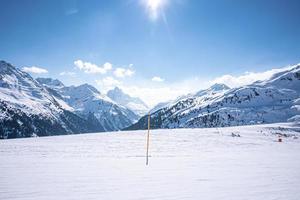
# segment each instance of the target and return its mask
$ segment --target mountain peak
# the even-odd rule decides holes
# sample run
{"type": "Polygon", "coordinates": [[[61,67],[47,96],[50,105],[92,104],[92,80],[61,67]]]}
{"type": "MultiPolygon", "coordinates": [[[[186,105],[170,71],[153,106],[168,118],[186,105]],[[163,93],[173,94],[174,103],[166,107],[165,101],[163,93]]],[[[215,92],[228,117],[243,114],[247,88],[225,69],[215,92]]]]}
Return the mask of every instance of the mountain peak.
{"type": "Polygon", "coordinates": [[[11,64],[6,62],[7,61],[1,60],[0,61],[0,65],[1,67],[4,66],[2,67],[7,66],[11,66],[12,68],[12,65],[11,64]]]}
{"type": "Polygon", "coordinates": [[[115,88],[107,92],[107,96],[114,101],[119,104],[127,108],[132,110],[137,114],[141,116],[145,114],[148,110],[148,106],[139,98],[135,97],[131,97],[131,96],[123,92],[119,87],[115,87],[115,88]]]}
{"type": "Polygon", "coordinates": [[[100,92],[94,87],[88,84],[81,84],[83,85],[75,86],[66,87],[62,88],[62,89],[66,95],[72,96],[76,99],[84,99],[88,97],[90,98],[94,98],[95,96],[99,96],[100,94],[100,92]]]}
{"type": "Polygon", "coordinates": [[[64,85],[61,81],[57,79],[47,78],[36,78],[36,82],[37,80],[40,84],[52,87],[64,87],[64,85]]]}
{"type": "Polygon", "coordinates": [[[0,70],[1,74],[5,74],[3,73],[7,74],[8,72],[8,74],[13,73],[11,72],[17,69],[11,64],[3,60],[0,60],[0,70]]]}
{"type": "Polygon", "coordinates": [[[214,84],[210,87],[211,90],[216,91],[227,90],[231,88],[226,85],[221,83],[216,83],[214,84]]]}
{"type": "Polygon", "coordinates": [[[85,84],[80,85],[75,88],[79,88],[77,89],[82,90],[86,89],[94,93],[100,94],[100,91],[99,91],[93,86],[89,84],[85,83],[85,84]]]}
{"type": "Polygon", "coordinates": [[[273,87],[289,89],[300,91],[299,83],[300,79],[300,64],[298,64],[296,65],[290,66],[285,68],[284,67],[282,71],[272,74],[271,78],[261,81],[258,81],[253,84],[254,85],[258,85],[266,87],[272,86],[273,87]]]}
{"type": "Polygon", "coordinates": [[[214,84],[210,87],[207,89],[201,90],[196,93],[195,96],[200,97],[204,95],[210,94],[214,94],[220,92],[225,91],[230,89],[231,88],[227,86],[227,85],[219,83],[216,83],[214,84]]]}
{"type": "Polygon", "coordinates": [[[120,87],[115,87],[115,88],[109,91],[108,91],[107,95],[110,96],[116,96],[114,95],[121,96],[119,95],[126,96],[130,96],[126,94],[125,94],[122,89],[118,88],[120,87]]]}
{"type": "Polygon", "coordinates": [[[123,92],[121,88],[120,90],[120,88],[116,86],[116,87],[112,90],[117,91],[123,92]]]}
{"type": "Polygon", "coordinates": [[[115,89],[110,90],[107,92],[107,96],[114,100],[117,99],[130,99],[131,97],[127,94],[126,94],[118,87],[113,88],[115,89]]]}

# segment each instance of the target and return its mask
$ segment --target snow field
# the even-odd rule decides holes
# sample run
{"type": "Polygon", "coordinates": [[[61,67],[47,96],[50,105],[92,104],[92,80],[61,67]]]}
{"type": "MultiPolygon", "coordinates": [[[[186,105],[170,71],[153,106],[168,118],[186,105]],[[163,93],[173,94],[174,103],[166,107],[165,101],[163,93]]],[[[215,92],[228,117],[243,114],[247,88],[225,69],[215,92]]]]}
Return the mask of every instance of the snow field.
{"type": "Polygon", "coordinates": [[[299,125],[287,124],[273,124],[269,125],[203,129],[181,129],[155,130],[151,132],[149,165],[145,166],[145,159],[146,131],[136,131],[60,136],[6,140],[0,140],[0,200],[13,199],[48,199],[151,199],[220,199],[224,200],[259,199],[281,199],[296,200],[300,199],[300,139],[294,139],[293,135],[299,136],[299,125]],[[277,143],[276,132],[284,133],[292,137],[283,137],[283,143],[277,143]],[[231,137],[231,133],[238,133],[242,137],[231,137]]]}

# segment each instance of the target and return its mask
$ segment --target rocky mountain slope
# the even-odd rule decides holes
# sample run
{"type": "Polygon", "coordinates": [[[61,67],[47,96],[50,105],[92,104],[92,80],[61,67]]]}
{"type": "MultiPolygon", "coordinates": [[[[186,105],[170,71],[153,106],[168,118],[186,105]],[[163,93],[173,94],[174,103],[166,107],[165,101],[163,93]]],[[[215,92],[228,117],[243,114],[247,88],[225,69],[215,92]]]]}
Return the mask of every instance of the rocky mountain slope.
{"type": "Polygon", "coordinates": [[[87,84],[79,86],[65,87],[61,81],[47,78],[43,78],[33,79],[29,74],[24,72],[4,61],[0,61],[0,138],[13,138],[37,136],[43,136],[80,133],[93,132],[110,131],[119,130],[130,125],[138,119],[137,115],[128,109],[117,104],[105,96],[100,94],[98,90],[87,84]]]}
{"type": "Polygon", "coordinates": [[[192,94],[192,93],[185,95],[180,96],[173,100],[168,101],[159,103],[150,110],[150,113],[154,113],[159,110],[165,107],[169,107],[173,105],[182,100],[189,98],[199,97],[210,94],[215,93],[223,92],[230,89],[227,85],[223,84],[218,84],[218,83],[213,85],[209,88],[204,90],[201,90],[196,93],[192,94]]]}
{"type": "MultiPolygon", "coordinates": [[[[169,104],[155,112],[151,114],[151,128],[172,128],[217,127],[241,125],[280,122],[299,120],[300,112],[300,65],[295,65],[284,71],[273,75],[270,79],[253,83],[246,86],[230,89],[226,87],[214,86],[206,90],[201,91],[194,95],[189,96],[173,103],[169,104]]],[[[126,129],[145,129],[147,126],[147,117],[145,116],[135,124],[126,129]]]]}
{"type": "Polygon", "coordinates": [[[73,113],[63,108],[59,102],[40,84],[28,74],[14,67],[10,64],[0,60],[0,138],[12,138],[36,136],[42,136],[77,133],[87,132],[104,131],[104,128],[73,113]]]}
{"type": "Polygon", "coordinates": [[[140,98],[132,97],[127,94],[124,93],[120,88],[116,87],[112,90],[108,91],[107,96],[120,105],[121,105],[135,112],[137,115],[142,116],[146,114],[149,110],[149,108],[140,98]]]}
{"type": "Polygon", "coordinates": [[[53,96],[55,96],[58,101],[65,103],[64,108],[71,111],[84,118],[92,117],[101,124],[105,131],[112,131],[119,130],[132,124],[140,118],[133,111],[116,103],[106,96],[101,94],[97,89],[92,86],[88,84],[82,84],[84,85],[65,87],[66,86],[57,87],[47,83],[43,78],[39,78],[39,82],[43,84],[53,96]]]}

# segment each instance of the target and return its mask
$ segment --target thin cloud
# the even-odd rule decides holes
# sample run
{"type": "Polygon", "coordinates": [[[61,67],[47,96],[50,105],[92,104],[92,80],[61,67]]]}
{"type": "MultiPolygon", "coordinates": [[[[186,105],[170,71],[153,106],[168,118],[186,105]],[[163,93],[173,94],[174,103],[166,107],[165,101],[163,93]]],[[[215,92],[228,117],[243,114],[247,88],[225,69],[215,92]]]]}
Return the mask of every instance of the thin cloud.
{"type": "Polygon", "coordinates": [[[119,68],[117,68],[116,70],[115,68],[114,75],[119,78],[123,78],[127,76],[129,77],[133,75],[133,74],[136,72],[131,69],[119,68]]]}
{"type": "Polygon", "coordinates": [[[194,78],[190,78],[192,79],[179,80],[175,82],[171,83],[166,83],[162,82],[159,84],[153,84],[152,80],[144,80],[143,82],[139,82],[134,84],[123,84],[119,87],[126,93],[132,96],[138,97],[142,99],[146,104],[150,106],[154,106],[158,103],[176,99],[178,96],[185,95],[189,93],[194,93],[209,86],[208,83],[209,81],[206,79],[194,78]]]}
{"type": "Polygon", "coordinates": [[[160,102],[164,102],[171,99],[174,99],[181,94],[182,91],[175,90],[171,87],[166,86],[160,87],[153,87],[133,86],[120,86],[121,89],[126,93],[132,96],[138,97],[142,99],[145,103],[151,107],[156,105],[156,104],[160,102]]]}
{"type": "Polygon", "coordinates": [[[23,67],[22,70],[23,71],[25,72],[39,74],[48,73],[48,69],[47,71],[46,69],[34,66],[30,67],[23,67]]]}
{"type": "Polygon", "coordinates": [[[79,69],[83,71],[88,74],[97,74],[95,73],[105,74],[112,69],[112,64],[107,62],[102,67],[98,66],[95,64],[88,62],[84,62],[81,60],[76,60],[75,62],[74,60],[74,65],[79,69]]]}
{"type": "Polygon", "coordinates": [[[250,84],[256,81],[261,80],[265,80],[270,78],[276,73],[291,69],[294,66],[288,66],[288,67],[276,69],[276,68],[262,72],[246,72],[240,75],[235,76],[231,75],[226,75],[212,79],[198,77],[182,80],[175,82],[167,84],[163,82],[160,84],[151,84],[151,82],[147,81],[143,83],[134,84],[130,85],[126,84],[121,85],[121,89],[132,96],[135,96],[140,98],[148,104],[148,105],[153,106],[160,102],[163,102],[174,99],[173,100],[182,95],[185,95],[189,93],[193,93],[197,92],[202,89],[206,89],[215,83],[223,83],[227,85],[232,88],[250,84]]]}
{"type": "Polygon", "coordinates": [[[101,90],[106,91],[113,88],[117,86],[121,86],[122,84],[122,82],[110,76],[104,78],[99,80],[95,80],[96,83],[99,87],[100,85],[101,90]]]}
{"type": "Polygon", "coordinates": [[[164,82],[164,79],[160,77],[156,76],[154,76],[151,80],[155,82],[164,82]]]}
{"type": "Polygon", "coordinates": [[[250,84],[255,82],[256,81],[264,80],[272,77],[273,74],[284,71],[291,68],[293,66],[290,66],[286,67],[277,69],[273,69],[263,72],[245,72],[244,74],[236,76],[230,75],[229,74],[218,77],[211,81],[212,85],[214,83],[222,83],[227,85],[231,87],[237,87],[250,84]]]}
{"type": "Polygon", "coordinates": [[[77,74],[74,72],[72,72],[64,71],[58,74],[61,76],[69,76],[73,77],[77,74]]]}

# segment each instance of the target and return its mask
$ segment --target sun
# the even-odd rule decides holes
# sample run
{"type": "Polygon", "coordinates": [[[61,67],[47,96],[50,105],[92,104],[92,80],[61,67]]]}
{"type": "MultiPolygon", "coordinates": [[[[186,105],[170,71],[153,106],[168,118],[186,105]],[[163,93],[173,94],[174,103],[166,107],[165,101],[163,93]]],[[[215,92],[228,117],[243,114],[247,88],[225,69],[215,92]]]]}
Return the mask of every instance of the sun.
{"type": "Polygon", "coordinates": [[[150,9],[153,11],[157,11],[158,10],[161,5],[162,7],[163,1],[164,0],[147,0],[147,5],[149,8],[150,9]]]}
{"type": "Polygon", "coordinates": [[[146,8],[150,18],[153,20],[156,20],[159,16],[165,6],[167,5],[168,1],[169,0],[143,0],[143,3],[146,8]]]}

